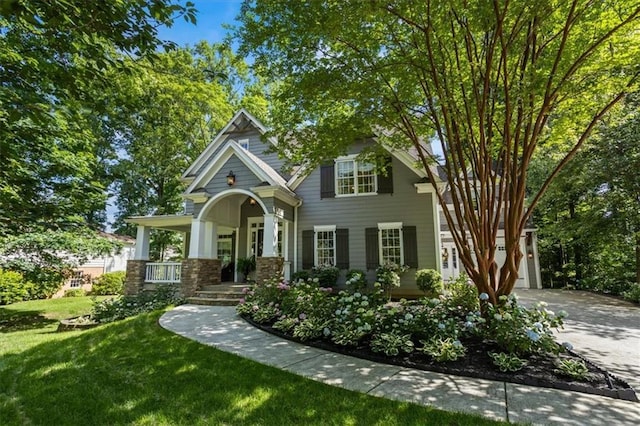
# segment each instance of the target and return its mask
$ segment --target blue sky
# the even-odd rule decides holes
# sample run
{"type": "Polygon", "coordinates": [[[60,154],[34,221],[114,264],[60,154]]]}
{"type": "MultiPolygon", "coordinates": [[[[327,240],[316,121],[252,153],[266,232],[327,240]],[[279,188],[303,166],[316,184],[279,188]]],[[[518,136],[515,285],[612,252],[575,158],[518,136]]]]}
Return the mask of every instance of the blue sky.
{"type": "Polygon", "coordinates": [[[163,40],[169,40],[174,42],[181,46],[189,45],[192,46],[201,40],[205,40],[211,43],[222,42],[227,32],[223,27],[223,24],[228,24],[237,25],[235,18],[239,13],[242,0],[191,0],[195,5],[198,12],[196,16],[197,20],[196,26],[179,17],[171,28],[159,28],[159,38],[163,40]]]}

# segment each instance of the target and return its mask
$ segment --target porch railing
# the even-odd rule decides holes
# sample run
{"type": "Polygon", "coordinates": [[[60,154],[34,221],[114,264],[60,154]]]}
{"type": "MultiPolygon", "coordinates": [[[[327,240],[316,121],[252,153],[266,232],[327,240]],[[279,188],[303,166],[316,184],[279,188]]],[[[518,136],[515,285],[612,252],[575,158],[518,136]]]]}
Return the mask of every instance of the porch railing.
{"type": "Polygon", "coordinates": [[[171,263],[167,262],[165,263],[147,263],[146,266],[145,282],[152,283],[181,283],[181,263],[171,263]]]}

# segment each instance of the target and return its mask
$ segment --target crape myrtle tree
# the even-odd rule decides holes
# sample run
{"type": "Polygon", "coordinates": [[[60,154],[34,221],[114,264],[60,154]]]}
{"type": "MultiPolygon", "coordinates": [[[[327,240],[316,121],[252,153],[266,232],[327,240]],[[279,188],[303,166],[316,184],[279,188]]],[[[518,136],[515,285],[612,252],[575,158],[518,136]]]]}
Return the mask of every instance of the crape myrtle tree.
{"type": "Polygon", "coordinates": [[[513,290],[523,254],[519,250],[519,238],[538,201],[558,172],[569,162],[600,122],[637,82],[640,4],[636,1],[605,1],[503,0],[472,2],[458,0],[336,1],[289,2],[281,0],[245,1],[237,32],[244,52],[254,56],[256,69],[273,81],[272,128],[293,163],[312,165],[342,153],[356,140],[376,133],[380,142],[393,149],[418,151],[419,164],[434,185],[439,181],[436,164],[442,169],[455,209],[448,211],[442,191],[437,196],[467,272],[480,292],[487,293],[493,303],[513,290]],[[528,166],[538,146],[554,144],[564,152],[536,193],[526,194],[528,166]],[[503,223],[507,261],[501,266],[495,263],[496,238],[503,223]],[[441,145],[441,159],[428,150],[425,141],[441,145]]]}

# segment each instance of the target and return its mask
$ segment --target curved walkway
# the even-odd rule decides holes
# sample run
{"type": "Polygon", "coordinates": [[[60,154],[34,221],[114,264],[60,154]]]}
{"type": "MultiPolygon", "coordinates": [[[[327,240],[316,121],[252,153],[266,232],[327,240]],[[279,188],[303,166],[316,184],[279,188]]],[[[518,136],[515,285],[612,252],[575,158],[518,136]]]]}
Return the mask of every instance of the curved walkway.
{"type": "MultiPolygon", "coordinates": [[[[492,419],[536,424],[563,425],[640,425],[640,403],[624,401],[572,392],[441,374],[376,363],[326,351],[284,340],[254,328],[236,315],[233,307],[182,305],[162,316],[159,323],[162,327],[185,337],[264,364],[274,366],[311,379],[355,391],[396,400],[407,401],[451,411],[460,411],[479,414],[492,419]]],[[[526,304],[538,295],[529,292],[521,298],[526,304]]],[[[579,328],[568,320],[566,329],[579,328]]],[[[637,368],[638,356],[629,362],[637,368]]],[[[628,374],[619,373],[622,378],[630,379],[628,374]]],[[[555,302],[549,301],[549,305],[553,308],[555,302]]],[[[576,347],[579,340],[572,339],[576,347]]],[[[637,333],[639,322],[634,326],[637,333]]],[[[560,299],[557,303],[566,303],[560,299]]]]}

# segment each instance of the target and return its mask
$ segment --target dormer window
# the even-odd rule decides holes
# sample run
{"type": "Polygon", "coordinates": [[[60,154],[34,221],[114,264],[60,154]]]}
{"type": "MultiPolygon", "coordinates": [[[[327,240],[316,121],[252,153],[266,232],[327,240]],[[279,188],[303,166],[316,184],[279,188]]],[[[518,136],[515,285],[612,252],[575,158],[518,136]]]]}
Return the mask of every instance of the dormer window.
{"type": "Polygon", "coordinates": [[[238,140],[238,144],[244,149],[248,151],[249,149],[249,140],[248,138],[246,139],[242,139],[238,140]]]}
{"type": "Polygon", "coordinates": [[[356,160],[354,155],[350,157],[337,159],[335,164],[336,196],[372,195],[377,193],[377,177],[374,164],[356,160]]]}

